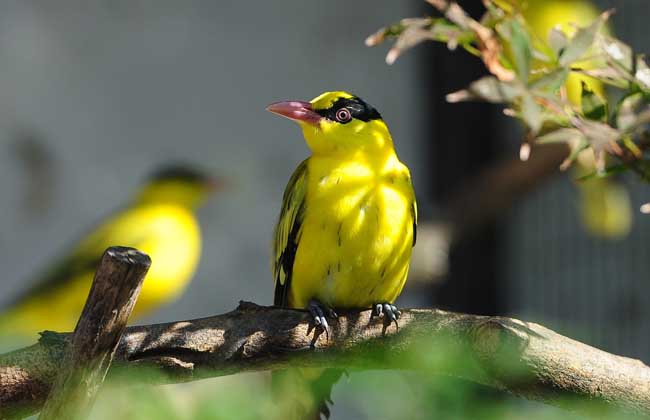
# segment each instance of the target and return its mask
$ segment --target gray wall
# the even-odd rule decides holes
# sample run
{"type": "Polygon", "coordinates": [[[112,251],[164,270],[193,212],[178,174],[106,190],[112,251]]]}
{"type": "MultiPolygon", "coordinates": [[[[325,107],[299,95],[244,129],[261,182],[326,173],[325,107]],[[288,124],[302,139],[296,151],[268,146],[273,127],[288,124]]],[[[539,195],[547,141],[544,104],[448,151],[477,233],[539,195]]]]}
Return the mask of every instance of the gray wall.
{"type": "Polygon", "coordinates": [[[370,32],[403,16],[415,15],[420,2],[370,1],[286,1],[266,2],[221,1],[13,1],[0,2],[0,267],[4,267],[0,287],[0,303],[25,286],[34,275],[98,218],[125,202],[145,175],[160,163],[179,160],[199,163],[230,178],[233,186],[201,211],[205,249],[198,273],[184,297],[147,320],[167,320],[207,315],[232,309],[241,298],[268,305],[272,300],[272,279],[269,273],[270,241],[284,186],[294,168],[308,153],[297,126],[264,112],[265,104],[282,99],[310,99],[325,90],[349,89],[377,107],[390,125],[401,157],[412,169],[417,189],[424,188],[423,163],[418,158],[422,113],[418,113],[417,54],[408,54],[392,67],[384,65],[385,48],[367,49],[362,42],[370,32]],[[43,172],[30,170],[34,158],[16,138],[16,130],[34,134],[45,148],[52,168],[43,172]],[[39,199],[32,203],[27,196],[35,187],[39,199]]]}

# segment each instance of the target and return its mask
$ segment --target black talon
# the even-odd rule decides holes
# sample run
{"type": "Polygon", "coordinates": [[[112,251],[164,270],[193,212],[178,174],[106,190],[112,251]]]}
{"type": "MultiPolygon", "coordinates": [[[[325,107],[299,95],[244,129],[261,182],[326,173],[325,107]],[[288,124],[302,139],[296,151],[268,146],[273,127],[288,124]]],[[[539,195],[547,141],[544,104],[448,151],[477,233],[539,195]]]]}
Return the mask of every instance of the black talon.
{"type": "Polygon", "coordinates": [[[399,329],[398,319],[399,319],[401,315],[401,311],[394,305],[387,303],[379,303],[374,306],[373,316],[384,317],[384,331],[391,323],[395,323],[396,329],[399,329]]]}
{"type": "MultiPolygon", "coordinates": [[[[334,318],[338,317],[337,313],[333,309],[321,304],[317,299],[313,299],[308,302],[307,309],[312,317],[316,329],[319,330],[315,335],[314,342],[317,337],[324,331],[328,340],[329,340],[330,327],[327,321],[327,317],[334,318]]],[[[310,328],[308,332],[309,333],[312,328],[310,328]]]]}

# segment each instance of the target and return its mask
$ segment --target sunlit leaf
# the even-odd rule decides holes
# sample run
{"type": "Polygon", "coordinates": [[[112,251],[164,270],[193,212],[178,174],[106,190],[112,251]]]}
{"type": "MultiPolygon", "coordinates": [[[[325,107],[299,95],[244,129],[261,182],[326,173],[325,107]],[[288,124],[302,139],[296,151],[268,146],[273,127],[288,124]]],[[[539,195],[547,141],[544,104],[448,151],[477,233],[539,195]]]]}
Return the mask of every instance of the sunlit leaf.
{"type": "Polygon", "coordinates": [[[466,89],[451,93],[446,96],[447,101],[451,103],[476,100],[478,99],[487,101],[493,103],[503,103],[512,101],[521,94],[522,89],[514,84],[500,81],[495,76],[486,76],[471,83],[469,87],[466,89]]]}
{"type": "Polygon", "coordinates": [[[564,49],[567,47],[569,41],[565,33],[561,30],[559,26],[555,26],[557,27],[552,28],[549,34],[549,45],[556,55],[559,57],[564,49]]]}
{"type": "Polygon", "coordinates": [[[605,35],[602,35],[598,37],[599,44],[601,48],[609,58],[619,65],[628,72],[632,70],[632,51],[631,47],[619,40],[605,35]]]}
{"type": "Polygon", "coordinates": [[[650,69],[647,64],[645,59],[645,55],[637,55],[636,64],[636,70],[635,77],[636,79],[644,90],[650,89],[650,69]]]}
{"type": "Polygon", "coordinates": [[[602,27],[605,21],[609,18],[611,11],[606,11],[594,22],[589,26],[585,28],[579,28],[574,36],[563,50],[559,58],[559,65],[566,66],[582,57],[592,46],[595,40],[596,35],[602,27]]]}
{"type": "Polygon", "coordinates": [[[585,81],[582,81],[582,91],[581,96],[582,112],[585,117],[591,120],[606,122],[608,115],[607,102],[593,91],[589,87],[585,81]]]}

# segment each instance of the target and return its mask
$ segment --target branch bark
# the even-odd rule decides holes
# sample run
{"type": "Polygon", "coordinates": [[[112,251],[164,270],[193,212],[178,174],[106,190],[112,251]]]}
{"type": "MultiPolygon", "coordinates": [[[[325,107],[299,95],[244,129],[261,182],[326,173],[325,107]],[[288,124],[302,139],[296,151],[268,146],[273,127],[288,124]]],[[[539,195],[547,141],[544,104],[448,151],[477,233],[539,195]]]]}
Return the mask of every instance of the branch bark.
{"type": "Polygon", "coordinates": [[[120,247],[111,247],[105,251],[95,274],[89,294],[62,363],[62,368],[56,378],[38,420],[70,419],[74,420],[86,417],[103,382],[140,291],[145,276],[151,264],[150,258],[145,254],[132,248],[120,247]]]}
{"type": "MultiPolygon", "coordinates": [[[[429,374],[452,375],[510,392],[516,395],[568,408],[567,398],[588,400],[600,407],[611,407],[650,417],[650,368],[639,361],[610,354],[558,334],[542,326],[508,318],[469,315],[435,310],[415,309],[403,311],[398,333],[393,325],[385,328],[382,321],[371,317],[370,311],[340,313],[338,321],[333,323],[329,341],[323,334],[315,339],[309,330],[308,315],[302,311],[277,309],[242,302],[236,310],[222,315],[196,320],[127,328],[121,340],[109,376],[115,380],[127,376],[132,380],[154,383],[174,383],[245,372],[300,367],[335,367],[353,370],[374,369],[407,369],[429,374]]],[[[0,356],[0,417],[8,418],[41,407],[70,338],[67,334],[47,333],[35,345],[0,356]]],[[[583,404],[577,410],[588,410],[583,404]]]]}

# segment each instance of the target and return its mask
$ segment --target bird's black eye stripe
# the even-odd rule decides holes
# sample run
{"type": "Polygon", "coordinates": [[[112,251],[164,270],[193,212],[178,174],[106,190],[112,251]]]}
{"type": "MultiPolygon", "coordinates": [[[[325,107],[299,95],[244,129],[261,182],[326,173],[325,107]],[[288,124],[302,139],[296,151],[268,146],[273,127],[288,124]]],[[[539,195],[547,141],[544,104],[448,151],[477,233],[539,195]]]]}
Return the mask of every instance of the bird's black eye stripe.
{"type": "MultiPolygon", "coordinates": [[[[330,120],[339,122],[336,117],[337,111],[343,108],[347,108],[349,111],[353,119],[357,119],[366,122],[372,120],[381,119],[381,116],[377,110],[356,96],[351,98],[340,98],[334,102],[332,106],[326,109],[319,110],[315,110],[316,113],[330,120]]],[[[339,123],[345,124],[349,121],[339,123]]]]}

